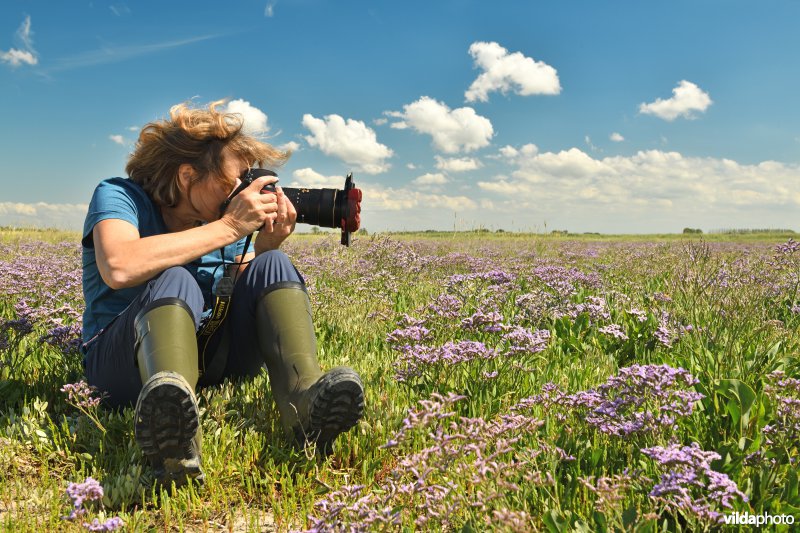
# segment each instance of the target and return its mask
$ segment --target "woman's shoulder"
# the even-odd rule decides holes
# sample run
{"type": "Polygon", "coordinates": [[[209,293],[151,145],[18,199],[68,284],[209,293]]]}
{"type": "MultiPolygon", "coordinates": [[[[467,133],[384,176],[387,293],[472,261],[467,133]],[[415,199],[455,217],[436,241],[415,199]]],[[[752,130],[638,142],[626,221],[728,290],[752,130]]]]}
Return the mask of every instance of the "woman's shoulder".
{"type": "Polygon", "coordinates": [[[99,191],[116,191],[139,196],[139,195],[146,196],[145,191],[136,183],[129,178],[116,177],[113,177],[102,180],[95,188],[99,191]]]}
{"type": "Polygon", "coordinates": [[[149,196],[143,188],[129,178],[113,177],[105,179],[98,184],[93,195],[95,200],[101,201],[122,201],[134,204],[141,208],[152,205],[152,201],[149,196]]]}

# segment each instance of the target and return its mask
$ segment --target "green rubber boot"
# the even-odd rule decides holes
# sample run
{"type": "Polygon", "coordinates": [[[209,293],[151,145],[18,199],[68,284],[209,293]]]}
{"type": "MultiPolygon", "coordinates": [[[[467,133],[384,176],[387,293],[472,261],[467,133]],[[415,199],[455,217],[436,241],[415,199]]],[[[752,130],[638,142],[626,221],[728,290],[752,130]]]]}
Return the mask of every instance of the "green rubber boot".
{"type": "Polygon", "coordinates": [[[138,313],[135,320],[137,362],[143,386],[138,398],[135,413],[135,435],[137,443],[153,467],[159,482],[165,485],[173,483],[177,486],[183,485],[190,479],[202,483],[204,479],[201,463],[201,435],[199,412],[194,391],[198,378],[198,358],[195,327],[192,311],[183,301],[176,298],[164,298],[153,302],[138,313]]]}
{"type": "Polygon", "coordinates": [[[299,443],[315,442],[317,453],[330,455],[335,437],[356,425],[364,410],[364,394],[362,381],[355,371],[346,367],[337,367],[323,374],[317,359],[317,348],[310,303],[303,284],[295,282],[283,282],[267,287],[259,300],[256,311],[259,345],[267,366],[272,392],[278,408],[284,430],[299,443]]]}

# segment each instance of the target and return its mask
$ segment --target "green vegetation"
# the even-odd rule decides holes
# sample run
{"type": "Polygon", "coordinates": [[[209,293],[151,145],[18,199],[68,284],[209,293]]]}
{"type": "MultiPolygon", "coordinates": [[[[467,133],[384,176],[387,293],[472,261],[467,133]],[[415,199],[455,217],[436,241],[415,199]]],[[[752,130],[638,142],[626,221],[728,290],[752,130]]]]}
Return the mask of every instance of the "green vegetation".
{"type": "Polygon", "coordinates": [[[435,232],[356,236],[350,249],[338,245],[338,235],[296,234],[285,247],[309,285],[322,366],[349,365],[361,372],[367,391],[366,419],[339,440],[335,453],[325,461],[286,445],[265,376],[200,391],[207,484],[173,491],[157,490],[133,438],[132,408],[116,413],[72,399],[61,388],[82,378],[81,358],[75,343],[80,321],[80,250],[76,234],[0,231],[0,528],[12,531],[81,531],[93,519],[121,518],[128,530],[245,530],[346,529],[347,525],[375,530],[640,531],[717,531],[724,516],[731,512],[800,516],[800,407],[800,247],[789,235],[772,233],[636,236],[521,234],[510,232],[435,232]],[[105,495],[76,520],[64,520],[74,509],[65,489],[90,477],[99,481],[105,495]]]}

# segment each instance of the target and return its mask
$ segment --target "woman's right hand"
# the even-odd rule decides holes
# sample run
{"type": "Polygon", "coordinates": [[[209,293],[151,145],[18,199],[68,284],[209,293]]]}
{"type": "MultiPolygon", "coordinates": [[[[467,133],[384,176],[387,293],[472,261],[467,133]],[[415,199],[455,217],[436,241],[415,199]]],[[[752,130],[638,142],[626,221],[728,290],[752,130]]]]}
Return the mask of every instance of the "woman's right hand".
{"type": "Polygon", "coordinates": [[[259,229],[265,224],[274,222],[278,214],[278,199],[275,193],[268,192],[262,193],[261,189],[268,184],[277,182],[278,178],[271,176],[263,176],[256,179],[232,199],[222,219],[227,224],[241,237],[249,235],[259,229]]]}

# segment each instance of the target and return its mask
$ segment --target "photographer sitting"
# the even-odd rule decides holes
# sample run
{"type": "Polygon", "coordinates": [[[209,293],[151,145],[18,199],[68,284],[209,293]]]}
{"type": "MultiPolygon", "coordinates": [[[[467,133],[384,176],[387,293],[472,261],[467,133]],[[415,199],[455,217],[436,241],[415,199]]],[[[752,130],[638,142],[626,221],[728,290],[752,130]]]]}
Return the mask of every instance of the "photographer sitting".
{"type": "Polygon", "coordinates": [[[145,125],[125,170],[130,177],[102,180],[92,196],[83,230],[83,289],[86,305],[83,321],[84,363],[88,382],[104,394],[106,403],[114,408],[135,404],[135,438],[161,482],[183,484],[189,477],[202,482],[200,419],[194,388],[219,383],[224,379],[256,376],[265,364],[284,430],[301,443],[308,439],[326,454],[336,436],[354,426],[363,414],[363,386],[357,373],[342,366],[323,374],[317,361],[311,309],[303,278],[278,246],[294,231],[297,212],[278,186],[275,193],[261,193],[264,186],[277,181],[276,177],[259,177],[231,199],[230,195],[253,166],[278,166],[290,155],[243,133],[241,116],[219,112],[217,101],[200,110],[183,104],[172,107],[169,118],[145,125]],[[257,231],[257,236],[250,247],[248,236],[257,231]]]}

